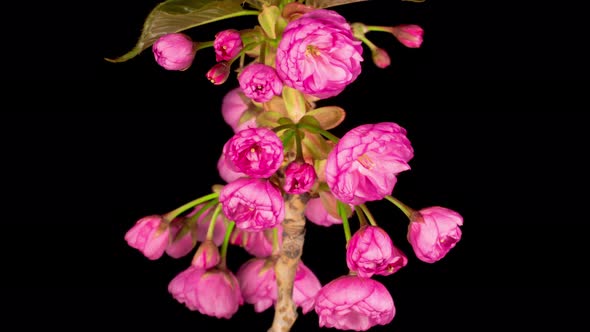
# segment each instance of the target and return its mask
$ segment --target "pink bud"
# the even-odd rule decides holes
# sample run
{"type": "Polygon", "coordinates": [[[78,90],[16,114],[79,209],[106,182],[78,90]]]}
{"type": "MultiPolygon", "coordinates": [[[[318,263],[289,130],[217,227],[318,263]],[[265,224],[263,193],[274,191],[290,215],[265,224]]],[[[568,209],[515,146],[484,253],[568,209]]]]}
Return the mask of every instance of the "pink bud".
{"type": "Polygon", "coordinates": [[[305,215],[307,219],[315,224],[326,227],[330,226],[334,224],[342,224],[342,219],[335,217],[328,213],[322,202],[321,198],[314,198],[309,200],[305,208],[305,215]]]}
{"type": "Polygon", "coordinates": [[[406,130],[395,123],[389,122],[361,125],[346,133],[340,140],[329,154],[326,164],[325,171],[326,181],[335,197],[343,202],[354,205],[358,205],[368,201],[380,200],[391,194],[397,180],[397,174],[410,168],[408,162],[413,156],[413,149],[406,135],[406,130]]]}
{"type": "Polygon", "coordinates": [[[285,178],[283,188],[287,193],[292,194],[301,194],[309,191],[314,184],[317,178],[314,167],[310,163],[294,161],[287,166],[285,170],[285,178]]]}
{"type": "Polygon", "coordinates": [[[227,29],[216,34],[213,45],[215,51],[216,57],[216,62],[224,61],[228,61],[234,58],[239,54],[243,47],[243,43],[241,39],[239,31],[232,29],[227,29]]]}
{"type": "Polygon", "coordinates": [[[191,265],[203,269],[208,269],[214,267],[218,265],[220,261],[220,254],[218,248],[215,243],[211,240],[206,240],[202,242],[192,259],[191,265]]]}
{"type": "Polygon", "coordinates": [[[443,258],[457,243],[461,238],[462,232],[459,226],[463,226],[463,219],[460,214],[447,208],[435,206],[419,210],[412,215],[408,231],[408,240],[412,246],[417,257],[421,260],[428,263],[433,263],[443,258]]]}
{"type": "Polygon", "coordinates": [[[224,154],[222,154],[218,160],[217,167],[220,176],[225,182],[229,183],[238,179],[242,177],[247,177],[247,175],[239,171],[235,171],[231,164],[226,160],[224,154]]]}
{"type": "Polygon", "coordinates": [[[161,36],[152,46],[152,50],[156,61],[159,65],[168,70],[175,70],[182,71],[188,69],[191,65],[197,51],[194,43],[189,36],[181,33],[172,33],[161,36]]]}
{"type": "MultiPolygon", "coordinates": [[[[263,258],[271,256],[273,248],[273,229],[267,229],[260,231],[245,231],[235,227],[230,238],[230,244],[242,246],[250,255],[263,258]]],[[[277,225],[278,242],[279,248],[282,244],[282,224],[277,225]]]]}
{"type": "Polygon", "coordinates": [[[411,24],[407,25],[403,24],[397,26],[391,27],[391,32],[401,43],[407,47],[412,48],[419,48],[423,41],[423,37],[424,31],[420,26],[411,24]]]}
{"type": "Polygon", "coordinates": [[[266,102],[270,100],[275,96],[281,95],[283,84],[273,67],[260,63],[252,63],[243,69],[238,76],[238,79],[241,89],[246,96],[257,102],[266,102]]]}
{"type": "Polygon", "coordinates": [[[172,221],[170,225],[170,238],[171,240],[166,249],[166,254],[173,258],[178,258],[182,257],[186,255],[195,247],[197,240],[196,238],[193,238],[193,229],[191,229],[185,223],[186,217],[179,217],[172,221]]]}
{"type": "Polygon", "coordinates": [[[246,97],[240,88],[234,88],[227,93],[223,98],[222,103],[221,110],[224,121],[233,128],[234,134],[244,129],[257,127],[255,115],[246,120],[242,117],[252,105],[251,101],[246,97]]]}
{"type": "Polygon", "coordinates": [[[215,85],[220,85],[224,83],[228,79],[230,72],[230,67],[229,63],[225,62],[219,62],[212,67],[206,74],[207,79],[215,85]]]}
{"type": "Polygon", "coordinates": [[[382,69],[387,67],[391,64],[391,60],[388,54],[384,49],[381,48],[377,48],[372,51],[372,58],[375,64],[378,68],[382,68],[382,69]]]}
{"type": "MultiPolygon", "coordinates": [[[[211,222],[213,209],[211,207],[199,217],[198,222],[196,234],[197,240],[202,242],[206,240],[206,237],[210,223],[211,222]]],[[[217,246],[221,245],[225,236],[227,225],[226,221],[223,215],[219,214],[215,222],[213,234],[213,241],[217,246]]]]}
{"type": "Polygon", "coordinates": [[[347,275],[338,278],[325,285],[317,294],[316,301],[315,310],[319,317],[319,323],[320,327],[333,327],[337,329],[348,330],[365,331],[374,326],[379,325],[386,325],[392,321],[396,311],[392,297],[385,286],[373,279],[356,276],[347,275]]]}
{"type": "Polygon", "coordinates": [[[263,179],[241,178],[226,185],[220,192],[219,201],[223,207],[223,212],[228,219],[232,220],[236,223],[236,227],[248,231],[255,231],[275,227],[283,220],[285,213],[284,201],[281,192],[269,181],[263,179]]]}
{"type": "Polygon", "coordinates": [[[267,309],[273,305],[277,298],[277,286],[274,269],[274,263],[272,260],[263,258],[252,258],[243,264],[237,272],[237,276],[242,294],[246,303],[253,304],[255,312],[261,312],[267,309]]]}
{"type": "Polygon", "coordinates": [[[227,161],[234,171],[242,172],[249,176],[256,178],[266,178],[271,176],[278,170],[284,159],[282,142],[272,130],[265,128],[248,128],[237,133],[223,146],[223,153],[227,161]]]}
{"type": "Polygon", "coordinates": [[[313,309],[315,305],[315,299],[322,286],[319,280],[311,270],[300,261],[299,261],[296,272],[293,288],[293,300],[296,305],[302,308],[302,312],[305,314],[313,309]]]}
{"type": "Polygon", "coordinates": [[[388,234],[380,227],[368,225],[360,228],[357,232],[355,232],[348,243],[347,248],[346,262],[349,269],[356,272],[361,277],[365,277],[369,278],[375,274],[386,276],[396,272],[407,264],[407,257],[398,249],[394,245],[388,234]]]}
{"type": "Polygon", "coordinates": [[[138,220],[132,228],[126,233],[124,237],[128,244],[130,246],[142,252],[148,259],[153,260],[160,258],[164,253],[168,245],[170,238],[169,222],[165,220],[162,216],[156,215],[151,215],[138,220]]]}

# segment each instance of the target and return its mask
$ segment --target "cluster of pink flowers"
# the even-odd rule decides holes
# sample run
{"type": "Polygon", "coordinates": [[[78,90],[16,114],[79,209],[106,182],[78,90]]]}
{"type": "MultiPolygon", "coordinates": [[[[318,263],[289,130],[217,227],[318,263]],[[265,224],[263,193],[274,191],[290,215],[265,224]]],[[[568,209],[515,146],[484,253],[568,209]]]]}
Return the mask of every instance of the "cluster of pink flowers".
{"type": "MultiPolygon", "coordinates": [[[[409,170],[414,151],[405,129],[393,121],[361,125],[351,130],[339,139],[333,139],[326,130],[336,125],[322,125],[321,119],[305,120],[303,115],[292,115],[283,97],[285,90],[294,89],[300,95],[305,112],[313,110],[315,100],[337,96],[360,75],[364,43],[370,48],[375,65],[383,69],[392,62],[384,49],[376,47],[364,35],[370,31],[388,31],[407,47],[416,48],[422,44],[423,32],[419,26],[369,27],[359,24],[350,24],[338,12],[294,4],[285,8],[282,16],[273,19],[287,22],[277,38],[269,38],[276,45],[262,52],[259,38],[247,39],[242,31],[228,29],[217,33],[212,43],[216,64],[205,74],[216,86],[227,81],[234,61],[248,55],[255,58],[251,63],[240,65],[237,76],[239,86],[228,92],[222,101],[221,114],[234,133],[224,146],[217,163],[220,178],[225,181],[210,197],[169,213],[141,218],[125,235],[125,240],[149,259],[154,260],[166,255],[180,259],[195,250],[190,266],[170,281],[168,288],[171,295],[189,309],[220,318],[231,318],[244,303],[253,305],[256,312],[265,311],[277,302],[277,279],[274,268],[283,240],[283,222],[286,214],[286,196],[306,194],[309,198],[302,212],[308,221],[323,227],[342,225],[349,232],[348,218],[357,213],[361,224],[352,235],[347,234],[346,261],[349,272],[323,285],[310,268],[299,261],[293,283],[293,302],[305,313],[316,311],[320,326],[361,331],[391,322],[396,312],[393,298],[385,286],[372,277],[393,275],[408,264],[408,256],[397,247],[384,229],[379,227],[368,212],[365,203],[387,199],[402,209],[409,219],[407,238],[417,259],[430,264],[441,259],[461,240],[462,215],[439,205],[414,211],[391,197],[400,173],[409,170]],[[253,256],[234,273],[226,267],[225,258],[229,244],[240,246],[253,256]],[[266,114],[271,120],[258,122],[266,114]]],[[[153,53],[159,65],[169,70],[187,70],[201,44],[194,42],[185,34],[176,32],[165,35],[153,44],[153,53]]]]}

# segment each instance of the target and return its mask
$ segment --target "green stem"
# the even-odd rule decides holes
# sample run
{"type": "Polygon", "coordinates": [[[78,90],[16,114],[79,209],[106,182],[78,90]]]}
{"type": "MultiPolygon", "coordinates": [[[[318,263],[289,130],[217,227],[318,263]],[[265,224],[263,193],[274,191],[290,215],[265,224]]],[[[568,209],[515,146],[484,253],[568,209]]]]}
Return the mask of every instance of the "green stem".
{"type": "Polygon", "coordinates": [[[354,208],[356,212],[359,219],[360,225],[361,227],[367,225],[368,223],[367,219],[366,219],[365,215],[359,206],[355,206],[354,208]]]}
{"type": "Polygon", "coordinates": [[[214,205],[218,203],[218,199],[213,199],[204,206],[194,215],[190,217],[186,220],[186,224],[188,224],[191,228],[194,223],[194,222],[198,220],[198,218],[210,208],[214,205]]]}
{"type": "Polygon", "coordinates": [[[346,214],[345,205],[341,201],[337,200],[337,207],[338,213],[340,216],[343,222],[343,227],[345,235],[346,243],[347,245],[351,237],[351,232],[350,228],[346,214]]]}
{"type": "Polygon", "coordinates": [[[397,199],[392,196],[388,195],[384,197],[386,199],[395,205],[409,218],[411,217],[414,212],[415,211],[397,199]]]}
{"type": "Polygon", "coordinates": [[[283,130],[287,129],[291,129],[291,128],[295,129],[296,127],[296,125],[294,124],[284,124],[286,125],[281,125],[273,128],[272,131],[276,133],[277,133],[283,130]]]}
{"type": "Polygon", "coordinates": [[[370,212],[366,204],[360,204],[359,206],[365,215],[368,219],[370,224],[373,226],[377,226],[377,222],[375,220],[373,216],[370,212]]]}
{"type": "Polygon", "coordinates": [[[196,42],[197,45],[196,50],[196,51],[210,47],[212,47],[214,45],[214,41],[208,41],[206,42],[196,42]]]}
{"type": "Polygon", "coordinates": [[[255,42],[254,42],[245,46],[235,57],[228,61],[229,66],[231,67],[234,62],[238,59],[240,59],[240,61],[242,61],[242,57],[244,57],[246,53],[247,52],[253,49],[258,45],[264,42],[266,40],[261,40],[263,41],[255,42]]]}
{"type": "Polygon", "coordinates": [[[298,123],[297,126],[301,128],[309,130],[309,131],[314,133],[318,133],[335,143],[338,143],[339,139],[339,138],[329,132],[325,130],[308,124],[302,123],[298,123]]]}
{"type": "Polygon", "coordinates": [[[211,240],[213,240],[214,231],[217,218],[221,210],[222,206],[221,204],[218,204],[212,215],[208,228],[206,236],[206,239],[211,240]]]}
{"type": "Polygon", "coordinates": [[[183,205],[172,211],[171,211],[164,215],[164,218],[170,221],[172,220],[187,210],[196,206],[200,204],[216,198],[219,197],[219,193],[213,193],[206,195],[189,202],[183,205]]]}
{"type": "Polygon", "coordinates": [[[302,145],[302,142],[301,133],[297,128],[295,131],[296,152],[296,161],[303,162],[304,160],[302,145]]]}
{"type": "Polygon", "coordinates": [[[364,36],[357,36],[357,38],[367,45],[371,50],[372,51],[376,50],[378,47],[372,42],[367,38],[364,36]]]}
{"type": "Polygon", "coordinates": [[[230,221],[227,227],[226,233],[224,239],[221,249],[220,254],[221,258],[220,263],[220,267],[225,268],[226,266],[226,259],[228,244],[229,246],[229,241],[230,237],[235,225],[235,223],[236,222],[230,221]]]}
{"type": "Polygon", "coordinates": [[[259,62],[263,64],[266,64],[267,43],[266,41],[262,43],[260,50],[259,58],[259,62]]]}
{"type": "Polygon", "coordinates": [[[375,31],[384,32],[392,33],[391,28],[392,27],[382,26],[366,26],[367,32],[371,31],[375,31]]]}

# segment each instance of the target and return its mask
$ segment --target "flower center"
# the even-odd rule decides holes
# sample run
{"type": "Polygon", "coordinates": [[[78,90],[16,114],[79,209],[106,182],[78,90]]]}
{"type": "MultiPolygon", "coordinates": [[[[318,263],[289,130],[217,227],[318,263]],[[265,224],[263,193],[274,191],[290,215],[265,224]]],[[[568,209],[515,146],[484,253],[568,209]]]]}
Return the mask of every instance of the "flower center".
{"type": "Polygon", "coordinates": [[[307,56],[311,56],[315,57],[319,55],[320,55],[320,51],[316,46],[312,45],[308,45],[306,48],[305,55],[307,56]]]}
{"type": "Polygon", "coordinates": [[[364,155],[359,156],[357,160],[362,166],[369,170],[373,168],[375,165],[375,164],[367,155],[363,154],[364,155]]]}

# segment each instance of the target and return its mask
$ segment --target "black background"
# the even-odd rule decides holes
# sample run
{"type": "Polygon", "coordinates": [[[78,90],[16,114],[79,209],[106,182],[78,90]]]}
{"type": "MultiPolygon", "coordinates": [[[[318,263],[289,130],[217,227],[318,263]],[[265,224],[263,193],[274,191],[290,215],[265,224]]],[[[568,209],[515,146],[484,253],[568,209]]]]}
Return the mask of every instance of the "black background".
{"type": "MultiPolygon", "coordinates": [[[[414,208],[441,204],[464,215],[463,238],[444,260],[431,265],[415,259],[405,238],[406,220],[395,207],[383,201],[369,204],[379,223],[410,258],[408,266],[394,275],[377,279],[389,287],[398,311],[392,323],[374,331],[398,331],[560,328],[567,331],[583,324],[588,307],[586,172],[587,53],[581,51],[583,24],[579,12],[569,4],[522,3],[518,6],[491,1],[428,1],[422,4],[388,1],[373,1],[334,8],[350,20],[382,25],[414,23],[425,27],[425,40],[421,49],[406,49],[390,36],[377,33],[368,36],[391,54],[392,66],[377,70],[367,56],[361,76],[340,95],[323,103],[344,107],[348,118],[333,132],[339,136],[357,125],[391,120],[405,127],[416,152],[409,171],[401,174],[393,194],[414,208]]],[[[258,315],[245,304],[231,320],[220,320],[189,311],[167,294],[167,283],[188,265],[191,258],[176,260],[166,257],[151,262],[126,244],[122,237],[138,218],[148,214],[163,213],[210,191],[211,184],[220,183],[215,166],[222,146],[232,134],[219,113],[221,97],[236,85],[235,77],[222,86],[212,86],[203,76],[215,60],[211,52],[200,51],[192,67],[186,72],[168,72],[157,66],[148,50],[126,63],[113,64],[103,60],[126,53],[137,41],[144,18],[158,1],[134,1],[23,8],[14,13],[32,12],[18,24],[11,24],[2,54],[5,106],[0,116],[3,168],[2,292],[6,308],[0,316],[24,327],[52,326],[66,331],[95,328],[128,328],[132,330],[181,329],[209,330],[241,327],[264,332],[272,322],[272,309],[258,315]]],[[[324,284],[346,272],[343,230],[309,225],[302,259],[324,284]]],[[[251,17],[212,24],[189,32],[196,40],[211,40],[216,31],[230,27],[245,28],[257,23],[251,17]]],[[[317,330],[317,315],[313,312],[299,318],[293,331],[317,330]]],[[[229,266],[235,270],[249,256],[239,248],[229,247],[229,266]]]]}

